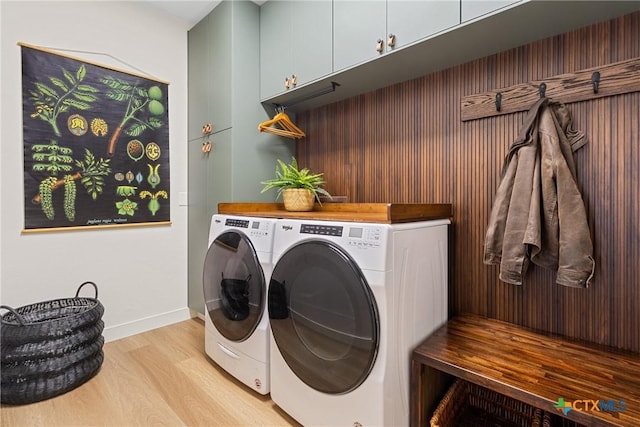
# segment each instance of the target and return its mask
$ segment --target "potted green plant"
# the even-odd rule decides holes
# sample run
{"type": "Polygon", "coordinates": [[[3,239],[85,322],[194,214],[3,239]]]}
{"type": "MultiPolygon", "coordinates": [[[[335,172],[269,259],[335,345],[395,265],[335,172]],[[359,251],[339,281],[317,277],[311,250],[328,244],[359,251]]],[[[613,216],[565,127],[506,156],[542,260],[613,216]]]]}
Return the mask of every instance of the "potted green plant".
{"type": "Polygon", "coordinates": [[[286,211],[309,211],[313,209],[314,200],[321,204],[319,195],[323,195],[331,198],[331,195],[321,186],[325,184],[322,173],[313,173],[307,168],[300,169],[296,160],[293,156],[289,164],[284,163],[282,160],[278,159],[278,166],[275,171],[276,177],[266,181],[261,182],[264,186],[262,193],[272,189],[277,188],[277,198],[282,195],[286,211]]]}

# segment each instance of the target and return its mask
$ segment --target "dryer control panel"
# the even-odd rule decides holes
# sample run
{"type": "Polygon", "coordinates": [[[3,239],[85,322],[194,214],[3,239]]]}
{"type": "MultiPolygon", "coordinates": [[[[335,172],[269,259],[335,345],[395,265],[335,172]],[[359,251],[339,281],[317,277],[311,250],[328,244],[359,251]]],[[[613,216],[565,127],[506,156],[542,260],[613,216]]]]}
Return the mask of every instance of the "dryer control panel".
{"type": "Polygon", "coordinates": [[[273,229],[273,224],[265,221],[251,221],[249,233],[252,237],[265,237],[269,236],[273,229]]]}
{"type": "Polygon", "coordinates": [[[252,237],[262,237],[269,236],[272,226],[269,222],[265,221],[248,220],[235,218],[227,218],[225,221],[225,226],[230,227],[240,228],[247,229],[247,233],[252,237]]]}
{"type": "Polygon", "coordinates": [[[248,228],[249,226],[249,220],[238,219],[232,218],[227,218],[225,221],[225,226],[237,227],[242,228],[248,228]]]}

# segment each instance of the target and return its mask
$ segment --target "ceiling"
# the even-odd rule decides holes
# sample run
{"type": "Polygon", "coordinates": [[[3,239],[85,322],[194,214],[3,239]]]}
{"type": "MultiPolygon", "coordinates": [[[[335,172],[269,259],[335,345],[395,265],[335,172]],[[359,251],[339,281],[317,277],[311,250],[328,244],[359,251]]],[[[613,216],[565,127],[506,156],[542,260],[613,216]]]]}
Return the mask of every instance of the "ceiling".
{"type": "MultiPolygon", "coordinates": [[[[187,22],[190,28],[197,23],[203,18],[221,2],[221,0],[145,0],[146,1],[153,6],[164,10],[177,17],[187,22]]],[[[261,5],[267,0],[253,0],[253,2],[259,5],[261,5]]]]}

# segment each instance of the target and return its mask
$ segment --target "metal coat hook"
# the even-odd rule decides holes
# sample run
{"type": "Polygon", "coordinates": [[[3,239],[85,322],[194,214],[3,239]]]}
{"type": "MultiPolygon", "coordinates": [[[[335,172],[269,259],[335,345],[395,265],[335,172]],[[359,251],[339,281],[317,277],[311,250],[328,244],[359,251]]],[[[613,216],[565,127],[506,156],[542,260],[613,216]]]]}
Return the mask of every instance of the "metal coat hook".
{"type": "Polygon", "coordinates": [[[540,98],[544,98],[545,96],[546,91],[547,87],[545,83],[544,82],[540,84],[538,89],[539,89],[540,98]]]}
{"type": "Polygon", "coordinates": [[[600,76],[600,72],[597,71],[592,73],[591,82],[592,82],[593,90],[594,94],[597,94],[599,90],[600,76]]]}
{"type": "Polygon", "coordinates": [[[497,92],[495,97],[495,101],[496,111],[500,112],[501,110],[502,97],[502,93],[501,92],[497,92]]]}

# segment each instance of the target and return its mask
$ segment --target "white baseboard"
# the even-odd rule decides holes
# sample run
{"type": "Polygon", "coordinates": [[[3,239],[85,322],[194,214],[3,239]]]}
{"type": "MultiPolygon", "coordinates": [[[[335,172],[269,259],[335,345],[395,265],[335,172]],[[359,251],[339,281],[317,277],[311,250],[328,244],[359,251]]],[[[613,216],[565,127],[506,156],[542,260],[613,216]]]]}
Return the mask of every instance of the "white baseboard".
{"type": "Polygon", "coordinates": [[[190,309],[185,307],[185,308],[140,319],[134,321],[108,327],[104,329],[103,334],[106,343],[112,341],[148,331],[154,329],[190,319],[192,316],[190,309]]]}

